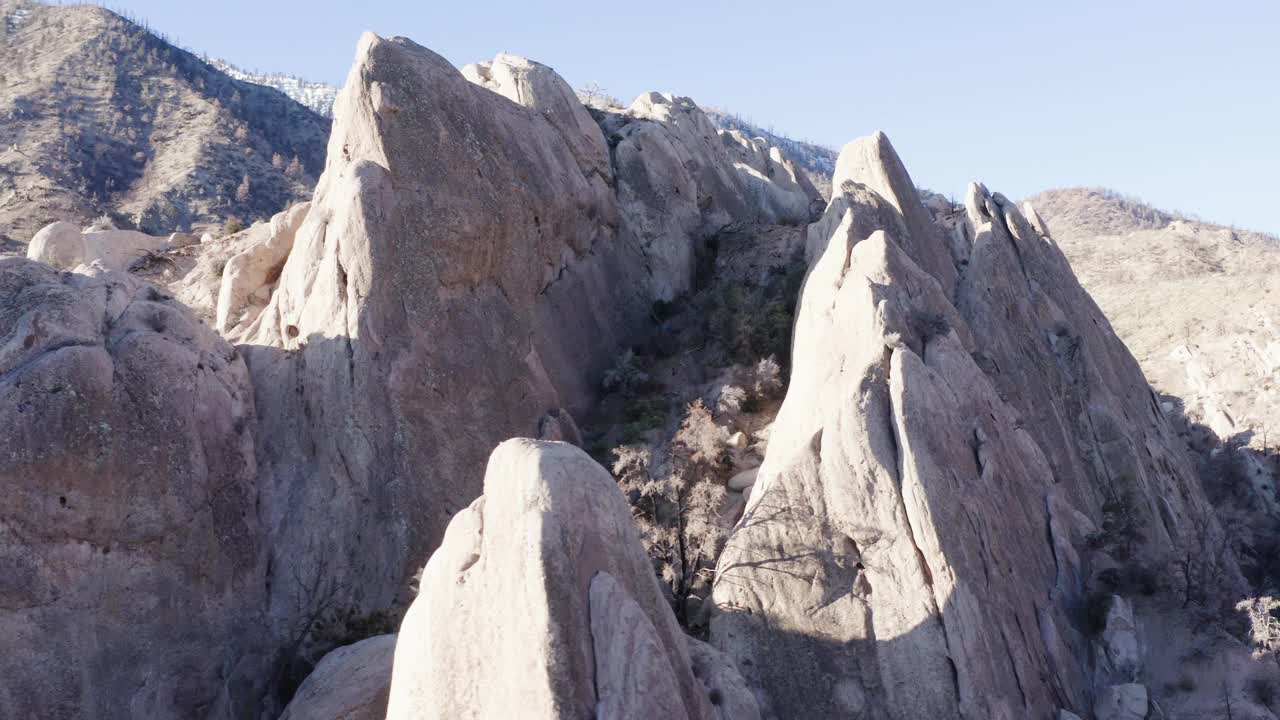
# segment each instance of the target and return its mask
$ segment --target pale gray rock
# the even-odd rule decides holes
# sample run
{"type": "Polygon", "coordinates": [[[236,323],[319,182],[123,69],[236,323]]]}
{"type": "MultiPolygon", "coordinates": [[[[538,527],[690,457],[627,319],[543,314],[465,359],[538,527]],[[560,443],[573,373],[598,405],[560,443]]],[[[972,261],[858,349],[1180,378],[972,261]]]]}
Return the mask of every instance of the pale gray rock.
{"type": "Polygon", "coordinates": [[[233,338],[253,323],[269,301],[274,285],[293,246],[294,238],[310,208],[310,203],[301,203],[286,211],[279,213],[267,224],[256,226],[249,231],[251,246],[228,259],[223,270],[219,287],[215,321],[215,328],[222,334],[233,338]]]}
{"type": "Polygon", "coordinates": [[[451,521],[444,540],[423,571],[422,592],[405,617],[396,648],[388,719],[523,717],[590,718],[713,718],[711,700],[693,673],[685,641],[659,589],[626,502],[611,476],[579,449],[566,444],[511,439],[495,449],[485,475],[485,493],[451,521]]]}
{"type": "Polygon", "coordinates": [[[1097,720],[1145,720],[1149,709],[1147,688],[1141,684],[1129,683],[1107,687],[1102,690],[1094,706],[1094,713],[1097,720]]]}
{"type": "Polygon", "coordinates": [[[971,252],[959,270],[887,140],[881,135],[850,143],[837,168],[837,193],[823,219],[808,228],[806,246],[811,264],[797,311],[790,384],[748,504],[719,561],[710,640],[739,666],[759,700],[763,717],[1048,718],[1062,706],[1087,707],[1094,697],[1088,643],[1076,613],[1087,573],[1077,550],[1100,518],[1103,499],[1123,486],[1137,498],[1151,558],[1183,543],[1212,548],[1223,540],[1189,463],[1137,367],[1053,244],[1013,205],[975,185],[968,196],[971,252]]]}
{"type": "Polygon", "coordinates": [[[750,137],[737,130],[718,130],[719,134],[737,170],[750,206],[758,222],[791,224],[808,222],[821,214],[824,202],[820,194],[806,175],[776,147],[770,145],[763,137],[750,137]]]}
{"type": "Polygon", "coordinates": [[[0,633],[6,648],[0,655],[0,718],[244,718],[259,706],[268,676],[269,633],[260,616],[265,603],[265,537],[257,513],[254,400],[248,373],[238,353],[179,304],[150,285],[122,273],[72,274],[23,259],[0,259],[0,510],[0,633]]]}
{"type": "Polygon", "coordinates": [[[326,655],[302,684],[281,716],[279,720],[385,720],[397,635],[382,635],[334,650],[326,655]]]}
{"type": "Polygon", "coordinates": [[[506,97],[512,101],[542,114],[560,134],[573,153],[585,175],[597,175],[606,187],[613,182],[608,146],[600,128],[569,85],[551,68],[531,60],[507,53],[501,53],[492,61],[473,64],[462,67],[462,74],[469,80],[506,97]]]}
{"type": "Polygon", "coordinates": [[[565,409],[557,408],[548,412],[540,421],[537,435],[537,439],[547,441],[566,442],[583,448],[583,440],[581,431],[571,415],[565,409]]]}
{"type": "Polygon", "coordinates": [[[1142,670],[1142,654],[1132,607],[1130,603],[1121,596],[1112,595],[1099,647],[1105,674],[1113,678],[1113,682],[1123,681],[1130,682],[1137,680],[1142,670]]]}
{"type": "Polygon", "coordinates": [[[954,288],[957,275],[955,263],[959,259],[953,257],[946,242],[919,198],[913,181],[884,133],[878,132],[872,135],[852,141],[843,148],[838,158],[833,178],[833,186],[837,195],[846,180],[854,180],[878,194],[901,214],[907,232],[900,235],[892,233],[894,241],[902,244],[910,257],[938,280],[949,298],[954,288]]]}
{"type": "Polygon", "coordinates": [[[752,486],[756,481],[759,469],[758,467],[742,471],[734,475],[728,482],[727,487],[732,490],[741,492],[752,486]]]}
{"type": "MultiPolygon", "coordinates": [[[[440,56],[403,38],[383,39],[370,34],[361,39],[352,73],[337,103],[326,169],[273,285],[276,252],[259,264],[253,239],[234,239],[253,273],[243,272],[228,258],[222,289],[230,295],[216,323],[243,344],[259,404],[261,512],[272,535],[272,568],[283,577],[333,584],[336,604],[365,613],[409,601],[409,578],[439,543],[450,518],[479,495],[484,461],[495,444],[509,437],[561,437],[572,442],[576,432],[552,413],[579,414],[593,403],[601,374],[648,319],[653,302],[687,289],[706,235],[747,216],[736,172],[715,130],[692,102],[655,96],[638,101],[611,157],[599,126],[549,68],[508,56],[461,73],[440,56]],[[260,291],[271,293],[259,313],[260,291]]],[[[272,584],[272,618],[289,625],[307,605],[291,582],[272,584]]],[[[199,261],[202,289],[217,261],[199,261]]]]}
{"type": "MultiPolygon", "coordinates": [[[[409,600],[409,578],[438,544],[449,519],[479,495],[485,458],[500,440],[537,436],[548,413],[559,408],[571,414],[585,408],[626,335],[646,320],[651,303],[643,256],[635,246],[616,241],[613,198],[600,198],[561,131],[545,115],[468,81],[448,61],[406,39],[386,39],[365,35],[348,81],[337,103],[328,164],[263,311],[240,333],[254,381],[264,430],[258,447],[264,491],[262,511],[273,534],[273,564],[284,577],[323,578],[338,588],[336,602],[368,612],[409,600]]],[[[279,583],[273,613],[296,614],[291,583],[279,583]]]]}
{"type": "Polygon", "coordinates": [[[69,270],[81,265],[90,265],[97,263],[110,270],[127,270],[134,263],[149,253],[162,251],[173,247],[168,237],[155,237],[134,231],[122,230],[92,230],[81,233],[74,224],[64,222],[55,222],[39,231],[32,239],[27,248],[27,258],[48,264],[59,269],[69,270]]]}
{"type": "Polygon", "coordinates": [[[84,249],[82,232],[76,224],[64,221],[57,221],[39,230],[27,246],[27,258],[61,269],[71,269],[84,262],[84,249]]]}

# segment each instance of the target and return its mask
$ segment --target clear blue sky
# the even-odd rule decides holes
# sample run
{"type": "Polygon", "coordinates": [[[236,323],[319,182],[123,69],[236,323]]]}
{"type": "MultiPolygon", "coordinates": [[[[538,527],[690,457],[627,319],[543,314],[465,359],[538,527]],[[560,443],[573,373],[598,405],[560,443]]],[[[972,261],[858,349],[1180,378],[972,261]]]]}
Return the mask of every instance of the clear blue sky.
{"type": "Polygon", "coordinates": [[[594,81],[627,101],[644,90],[671,91],[730,110],[786,134],[835,146],[878,128],[888,132],[918,184],[959,196],[971,178],[1016,198],[1055,186],[1102,185],[1208,219],[1280,233],[1280,0],[1163,0],[953,2],[886,0],[828,3],[682,0],[633,3],[452,0],[446,3],[399,0],[222,0],[209,4],[166,0],[113,0],[187,46],[253,69],[281,71],[338,84],[344,78],[361,30],[408,36],[460,65],[509,51],[552,65],[575,87],[594,81]]]}

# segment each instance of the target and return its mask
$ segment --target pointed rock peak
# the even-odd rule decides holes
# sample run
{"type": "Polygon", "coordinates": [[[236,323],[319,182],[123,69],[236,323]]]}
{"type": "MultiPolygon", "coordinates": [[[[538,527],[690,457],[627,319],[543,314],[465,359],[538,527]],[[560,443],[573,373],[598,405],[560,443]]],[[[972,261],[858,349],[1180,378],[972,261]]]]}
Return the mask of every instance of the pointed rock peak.
{"type": "Polygon", "coordinates": [[[913,181],[885,133],[878,131],[872,135],[857,139],[844,146],[837,161],[833,181],[836,196],[840,194],[845,183],[850,182],[860,183],[880,195],[901,213],[909,235],[901,243],[919,265],[935,277],[949,294],[956,284],[956,259],[920,199],[913,181]]]}

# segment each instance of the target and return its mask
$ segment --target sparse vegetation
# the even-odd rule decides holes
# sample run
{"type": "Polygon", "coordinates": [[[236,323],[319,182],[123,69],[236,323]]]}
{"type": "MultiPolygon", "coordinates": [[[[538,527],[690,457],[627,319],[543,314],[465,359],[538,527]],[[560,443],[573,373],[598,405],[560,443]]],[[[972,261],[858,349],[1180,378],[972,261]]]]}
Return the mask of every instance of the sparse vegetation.
{"type": "Polygon", "coordinates": [[[717,425],[709,411],[700,400],[691,403],[670,448],[670,456],[661,468],[654,461],[652,448],[627,444],[614,450],[613,473],[630,499],[643,542],[668,593],[678,620],[687,628],[692,624],[688,606],[691,600],[705,596],[726,530],[718,517],[725,495],[724,430],[717,425]]]}
{"type": "Polygon", "coordinates": [[[764,286],[753,286],[736,283],[725,283],[712,290],[705,316],[707,333],[719,341],[732,361],[739,364],[750,364],[763,357],[785,358],[789,356],[795,306],[804,275],[804,267],[797,267],[788,271],[772,273],[764,286]]]}
{"type": "Polygon", "coordinates": [[[0,208],[0,223],[13,238],[28,238],[51,219],[65,219],[85,225],[104,210],[132,221],[137,230],[157,235],[225,222],[229,214],[268,216],[311,193],[302,176],[289,177],[285,168],[273,165],[273,156],[296,157],[318,168],[323,162],[330,122],[270,89],[237,82],[146,28],[145,24],[77,4],[33,6],[29,17],[0,44],[0,63],[7,80],[0,84],[0,104],[13,109],[0,118],[0,129],[22,142],[0,175],[19,200],[0,208]],[[247,175],[253,187],[242,207],[230,205],[247,175]],[[198,158],[198,171],[189,165],[198,158]]]}
{"type": "Polygon", "coordinates": [[[603,389],[607,392],[619,392],[625,397],[634,397],[650,386],[650,376],[638,367],[635,352],[631,349],[627,349],[617,360],[612,368],[605,372],[601,382],[603,389]]]}
{"type": "Polygon", "coordinates": [[[1119,560],[1126,560],[1130,559],[1136,546],[1144,540],[1145,536],[1143,529],[1144,522],[1135,505],[1132,492],[1126,487],[1104,503],[1102,527],[1088,538],[1090,547],[1106,551],[1119,560]]]}

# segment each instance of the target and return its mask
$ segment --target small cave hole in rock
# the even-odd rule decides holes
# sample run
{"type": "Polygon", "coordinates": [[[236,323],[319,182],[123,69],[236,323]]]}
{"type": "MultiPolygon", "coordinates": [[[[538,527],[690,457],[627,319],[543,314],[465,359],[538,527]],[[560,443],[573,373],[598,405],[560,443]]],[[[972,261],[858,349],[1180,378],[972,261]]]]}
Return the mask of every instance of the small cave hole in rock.
{"type": "Polygon", "coordinates": [[[293,325],[289,325],[286,329],[286,333],[289,338],[297,338],[299,334],[299,329],[293,325]]]}
{"type": "Polygon", "coordinates": [[[67,499],[64,495],[59,497],[59,502],[60,506],[65,508],[67,505],[67,499]]]}

